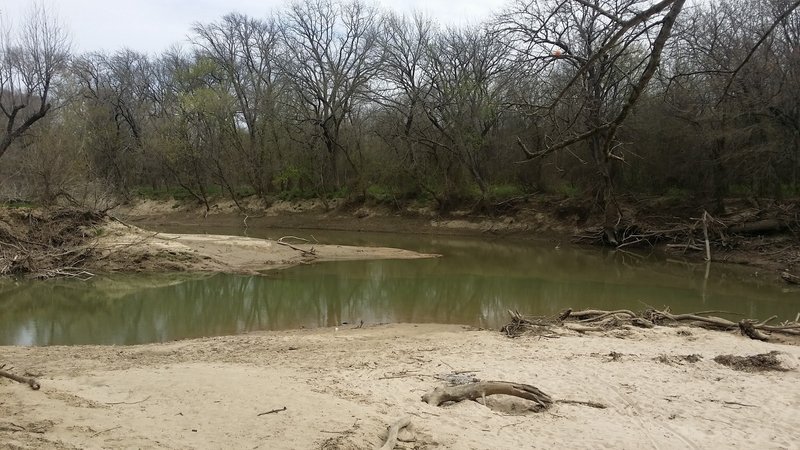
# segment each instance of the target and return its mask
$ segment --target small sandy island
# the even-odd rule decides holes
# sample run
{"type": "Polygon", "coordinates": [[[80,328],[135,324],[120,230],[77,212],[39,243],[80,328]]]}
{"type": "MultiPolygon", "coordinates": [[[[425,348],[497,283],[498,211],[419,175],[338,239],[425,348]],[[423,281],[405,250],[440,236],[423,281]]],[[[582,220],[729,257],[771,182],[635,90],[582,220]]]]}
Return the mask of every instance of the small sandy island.
{"type": "Polygon", "coordinates": [[[290,237],[278,241],[238,236],[195,234],[175,234],[151,232],[116,221],[110,221],[102,225],[99,237],[91,243],[97,255],[90,261],[89,266],[100,271],[155,271],[160,270],[241,273],[252,273],[301,264],[326,261],[381,259],[414,259],[436,257],[440,255],[426,254],[401,249],[380,247],[363,247],[317,244],[290,237]]]}
{"type": "Polygon", "coordinates": [[[800,347],[755,341],[737,335],[694,328],[625,329],[582,335],[565,330],[557,336],[508,338],[496,331],[474,330],[458,326],[404,324],[248,334],[127,347],[91,346],[25,348],[0,346],[0,362],[38,377],[42,388],[37,391],[7,379],[0,379],[0,448],[165,448],[370,449],[382,446],[388,425],[410,417],[411,428],[402,430],[396,448],[491,449],[552,448],[796,448],[800,437],[800,374],[797,369],[800,347]],[[525,400],[501,396],[487,397],[488,407],[470,400],[439,407],[420,401],[423,394],[460,378],[509,381],[534,385],[557,401],[544,412],[530,412],[525,400]],[[713,360],[720,355],[745,356],[773,352],[784,370],[749,372],[736,370],[713,360]],[[599,402],[605,409],[563,401],[599,402]]]}

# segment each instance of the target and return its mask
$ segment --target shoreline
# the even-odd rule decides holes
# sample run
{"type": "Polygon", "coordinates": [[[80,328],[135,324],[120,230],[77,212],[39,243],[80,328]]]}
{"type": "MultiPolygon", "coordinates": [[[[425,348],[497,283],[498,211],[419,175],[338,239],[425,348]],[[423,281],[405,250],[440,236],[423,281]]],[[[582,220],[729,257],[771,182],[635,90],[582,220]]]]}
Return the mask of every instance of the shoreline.
{"type": "MultiPolygon", "coordinates": [[[[490,239],[550,240],[553,245],[570,242],[588,225],[579,226],[572,216],[561,217],[550,203],[553,199],[544,199],[542,204],[535,203],[511,213],[495,216],[478,215],[465,211],[454,211],[444,217],[428,209],[391,210],[387,207],[366,205],[347,207],[333,201],[327,211],[319,201],[313,200],[287,202],[280,201],[252,216],[245,216],[230,202],[220,202],[207,214],[197,207],[172,201],[157,201],[147,200],[119,208],[113,213],[144,228],[174,227],[179,226],[238,227],[242,229],[285,229],[308,230],[317,229],[335,231],[417,234],[483,237],[490,239]]],[[[796,248],[793,237],[779,234],[772,236],[737,237],[733,248],[713,249],[712,261],[752,268],[754,272],[767,271],[773,273],[776,280],[781,281],[781,274],[787,270],[790,274],[800,271],[800,250],[796,248]]],[[[638,252],[657,249],[673,258],[682,259],[690,263],[704,262],[705,252],[670,250],[665,242],[645,249],[627,248],[621,250],[638,252]]],[[[572,243],[577,246],[595,250],[601,247],[584,243],[572,243]]]]}
{"type": "Polygon", "coordinates": [[[0,441],[15,448],[145,447],[152,448],[376,448],[382,444],[387,426],[407,416],[413,429],[400,435],[404,439],[415,439],[396,448],[518,448],[567,446],[573,448],[691,448],[732,447],[789,448],[795,444],[800,418],[793,412],[800,398],[797,388],[800,346],[757,342],[735,334],[683,327],[633,328],[586,334],[566,331],[550,338],[527,336],[511,339],[496,332],[455,325],[417,324],[384,325],[267,332],[131,346],[0,347],[4,363],[38,376],[40,391],[0,378],[0,441]],[[481,379],[532,384],[557,399],[602,403],[605,410],[574,404],[558,404],[543,413],[527,412],[524,401],[492,396],[485,406],[470,400],[439,408],[422,402],[420,396],[443,384],[439,377],[460,372],[481,379]],[[743,356],[777,351],[786,372],[738,372],[712,360],[723,353],[743,356]]]}
{"type": "Polygon", "coordinates": [[[89,261],[88,267],[102,272],[152,272],[161,271],[251,274],[303,264],[331,261],[383,259],[412,259],[435,258],[441,255],[423,253],[394,248],[307,243],[296,238],[275,240],[229,235],[153,232],[118,221],[108,221],[99,228],[102,232],[92,246],[98,254],[89,261]]]}

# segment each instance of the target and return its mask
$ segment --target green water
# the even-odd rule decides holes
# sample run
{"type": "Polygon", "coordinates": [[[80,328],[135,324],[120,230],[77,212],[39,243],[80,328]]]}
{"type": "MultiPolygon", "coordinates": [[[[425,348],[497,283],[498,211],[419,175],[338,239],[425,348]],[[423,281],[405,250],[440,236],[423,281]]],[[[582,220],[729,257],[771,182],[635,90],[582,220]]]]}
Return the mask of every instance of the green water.
{"type": "MultiPolygon", "coordinates": [[[[0,281],[0,345],[138,344],[196,337],[304,327],[336,326],[343,323],[428,322],[464,324],[496,329],[506,322],[509,308],[532,314],[553,314],[565,308],[642,309],[649,305],[660,307],[667,305],[675,312],[726,310],[759,319],[774,315],[792,319],[800,309],[800,293],[774,281],[774,274],[757,275],[753,269],[712,264],[706,280],[704,264],[692,265],[652,255],[648,257],[561,245],[557,241],[527,242],[452,237],[304,231],[302,235],[327,243],[394,246],[444,255],[440,258],[427,260],[338,262],[296,267],[259,276],[162,274],[98,277],[90,281],[0,281]]],[[[235,234],[237,229],[165,229],[235,234]]],[[[277,237],[287,234],[278,230],[263,230],[258,237],[277,237]]]]}

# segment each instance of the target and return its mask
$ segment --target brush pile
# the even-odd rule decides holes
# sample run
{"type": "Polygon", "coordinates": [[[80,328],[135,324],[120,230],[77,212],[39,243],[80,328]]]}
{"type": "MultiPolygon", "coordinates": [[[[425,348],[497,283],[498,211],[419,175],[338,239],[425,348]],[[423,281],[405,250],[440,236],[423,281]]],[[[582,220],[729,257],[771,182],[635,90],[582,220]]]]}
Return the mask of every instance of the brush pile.
{"type": "Polygon", "coordinates": [[[0,209],[0,276],[21,276],[45,279],[59,277],[91,278],[92,274],[81,268],[91,257],[94,250],[93,244],[98,232],[98,226],[106,220],[104,214],[91,211],[71,209],[45,210],[11,209],[0,209]]]}
{"type": "Polygon", "coordinates": [[[773,334],[800,336],[800,314],[792,321],[785,321],[779,324],[770,325],[778,316],[774,316],[764,321],[745,319],[736,322],[710,314],[724,313],[719,311],[708,311],[685,314],[673,314],[667,309],[661,311],[651,308],[639,313],[628,310],[605,311],[601,310],[589,310],[575,311],[568,309],[555,316],[525,316],[516,311],[510,311],[511,321],[500,329],[509,337],[516,337],[527,334],[554,336],[557,327],[578,332],[598,332],[633,326],[643,328],[683,324],[724,331],[738,330],[742,334],[756,340],[768,341],[773,339],[773,334]]]}

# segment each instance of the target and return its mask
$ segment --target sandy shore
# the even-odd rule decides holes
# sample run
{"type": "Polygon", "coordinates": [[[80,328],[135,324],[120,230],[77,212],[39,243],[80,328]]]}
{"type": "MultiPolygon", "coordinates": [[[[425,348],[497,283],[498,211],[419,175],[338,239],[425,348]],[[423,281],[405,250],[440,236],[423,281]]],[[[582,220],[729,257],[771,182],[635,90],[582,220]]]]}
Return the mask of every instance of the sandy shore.
{"type": "Polygon", "coordinates": [[[413,431],[401,433],[400,448],[493,449],[554,448],[797,448],[800,431],[799,347],[758,342],[732,334],[695,329],[659,327],[653,330],[620,330],[589,336],[568,333],[558,338],[526,337],[510,339],[496,332],[441,325],[388,325],[369,327],[273,332],[127,347],[90,346],[29,348],[0,347],[0,362],[39,376],[40,391],[0,378],[0,448],[157,448],[372,449],[381,445],[388,424],[410,416],[413,431]],[[471,370],[481,380],[502,380],[532,384],[555,398],[604,403],[606,410],[559,402],[542,414],[526,411],[522,401],[491,397],[487,406],[468,401],[438,408],[419,401],[422,394],[442,384],[437,375],[471,370]],[[737,371],[712,361],[719,354],[749,355],[777,350],[788,371],[751,373],[737,371]],[[700,355],[696,363],[682,358],[687,355],[700,355]]]}
{"type": "Polygon", "coordinates": [[[290,238],[278,241],[237,236],[198,234],[177,234],[152,232],[119,222],[112,221],[103,225],[99,237],[91,244],[99,255],[89,262],[89,267],[101,271],[177,271],[251,273],[301,264],[328,261],[379,259],[414,259],[436,257],[440,255],[425,254],[401,249],[380,247],[361,247],[310,243],[290,238]]]}

